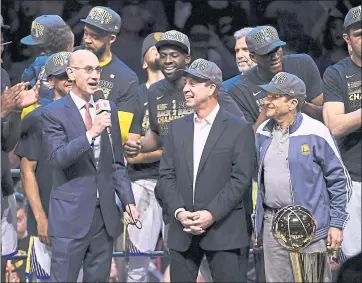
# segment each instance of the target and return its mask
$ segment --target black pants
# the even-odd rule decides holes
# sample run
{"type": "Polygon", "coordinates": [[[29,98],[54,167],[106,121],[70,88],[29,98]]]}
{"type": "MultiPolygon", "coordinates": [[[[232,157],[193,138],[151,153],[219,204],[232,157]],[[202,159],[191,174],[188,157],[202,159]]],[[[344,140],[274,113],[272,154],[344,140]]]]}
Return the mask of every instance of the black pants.
{"type": "Polygon", "coordinates": [[[201,236],[193,236],[191,244],[189,248],[185,253],[170,249],[171,262],[170,267],[170,272],[171,282],[196,282],[197,277],[202,258],[205,254],[209,264],[212,276],[214,282],[241,282],[241,275],[240,264],[241,260],[247,260],[246,258],[242,259],[241,258],[240,248],[238,249],[222,251],[210,251],[204,250],[199,246],[201,236]]]}

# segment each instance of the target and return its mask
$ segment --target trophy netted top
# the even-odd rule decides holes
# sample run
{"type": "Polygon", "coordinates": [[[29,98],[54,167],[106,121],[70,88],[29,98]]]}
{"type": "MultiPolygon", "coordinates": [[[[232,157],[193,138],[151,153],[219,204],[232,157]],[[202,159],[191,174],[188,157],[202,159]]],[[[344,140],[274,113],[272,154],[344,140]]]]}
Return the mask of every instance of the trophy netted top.
{"type": "Polygon", "coordinates": [[[316,222],[314,216],[305,208],[301,206],[295,205],[289,205],[279,210],[275,215],[273,220],[272,231],[273,236],[277,240],[279,244],[286,248],[290,250],[296,251],[309,245],[311,242],[314,236],[316,228],[316,222]]]}

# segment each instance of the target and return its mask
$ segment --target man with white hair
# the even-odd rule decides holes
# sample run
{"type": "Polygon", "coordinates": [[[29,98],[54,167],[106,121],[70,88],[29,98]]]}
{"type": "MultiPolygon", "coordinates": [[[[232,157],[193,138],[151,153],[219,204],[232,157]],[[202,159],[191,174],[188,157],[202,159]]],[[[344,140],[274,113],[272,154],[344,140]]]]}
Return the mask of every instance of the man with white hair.
{"type": "Polygon", "coordinates": [[[230,85],[234,82],[240,80],[240,76],[251,68],[257,64],[251,60],[249,55],[249,51],[245,40],[246,35],[254,28],[251,27],[246,27],[239,30],[234,33],[234,37],[236,41],[235,44],[235,51],[236,63],[238,68],[240,72],[241,73],[223,82],[223,87],[227,90],[230,85]]]}

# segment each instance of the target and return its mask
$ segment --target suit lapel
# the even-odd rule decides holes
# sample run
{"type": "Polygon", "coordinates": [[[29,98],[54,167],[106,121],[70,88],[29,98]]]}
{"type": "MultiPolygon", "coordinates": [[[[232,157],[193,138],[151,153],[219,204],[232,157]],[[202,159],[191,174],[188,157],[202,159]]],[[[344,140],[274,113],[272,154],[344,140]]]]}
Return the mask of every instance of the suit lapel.
{"type": "MultiPolygon", "coordinates": [[[[78,136],[80,136],[80,134],[84,134],[86,133],[86,129],[85,125],[78,108],[77,107],[70,95],[71,94],[69,94],[64,97],[65,99],[65,105],[64,103],[65,109],[66,114],[69,119],[73,124],[79,134],[78,136]]],[[[93,153],[93,149],[92,149],[88,151],[88,154],[94,166],[96,167],[94,155],[93,153]]]]}
{"type": "Polygon", "coordinates": [[[189,115],[185,120],[186,121],[186,125],[184,129],[184,138],[183,143],[185,151],[186,161],[188,166],[191,179],[193,179],[193,144],[194,130],[193,115],[189,115]]]}
{"type": "Polygon", "coordinates": [[[220,109],[216,116],[212,126],[209,134],[203,151],[198,169],[197,175],[196,179],[197,178],[201,171],[205,163],[212,151],[212,150],[221,136],[225,130],[227,126],[227,118],[223,110],[221,109],[220,109]]]}

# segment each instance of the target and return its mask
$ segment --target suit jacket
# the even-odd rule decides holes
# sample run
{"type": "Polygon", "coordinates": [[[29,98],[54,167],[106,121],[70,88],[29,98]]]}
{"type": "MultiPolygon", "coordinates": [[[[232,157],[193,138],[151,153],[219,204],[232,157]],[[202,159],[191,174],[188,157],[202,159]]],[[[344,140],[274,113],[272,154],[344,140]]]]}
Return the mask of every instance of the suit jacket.
{"type": "Polygon", "coordinates": [[[121,201],[124,208],[128,204],[135,203],[124,160],[116,106],[111,101],[111,118],[112,122],[111,133],[114,147],[115,163],[113,161],[110,142],[106,129],[101,135],[99,164],[97,169],[93,151],[86,137],[86,128],[80,113],[69,93],[63,98],[46,106],[42,113],[44,125],[44,133],[48,139],[48,155],[52,170],[53,185],[49,205],[49,212],[48,231],[51,236],[79,239],[85,236],[89,231],[96,205],[98,187],[100,205],[107,232],[112,237],[118,236],[121,232],[121,213],[115,201],[115,192],[121,201]]]}
{"type": "Polygon", "coordinates": [[[160,184],[157,194],[167,208],[169,213],[172,217],[168,236],[169,248],[183,252],[188,249],[192,239],[192,235],[183,231],[183,226],[173,215],[178,208],[184,208],[189,211],[208,210],[213,216],[215,221],[202,236],[200,246],[206,250],[228,250],[243,247],[249,245],[243,199],[244,192],[251,189],[250,185],[255,162],[255,152],[254,133],[251,125],[243,119],[235,116],[220,108],[211,129],[202,154],[195,183],[194,204],[193,200],[193,147],[194,127],[193,114],[180,119],[172,121],[163,151],[160,166],[160,184]]]}

